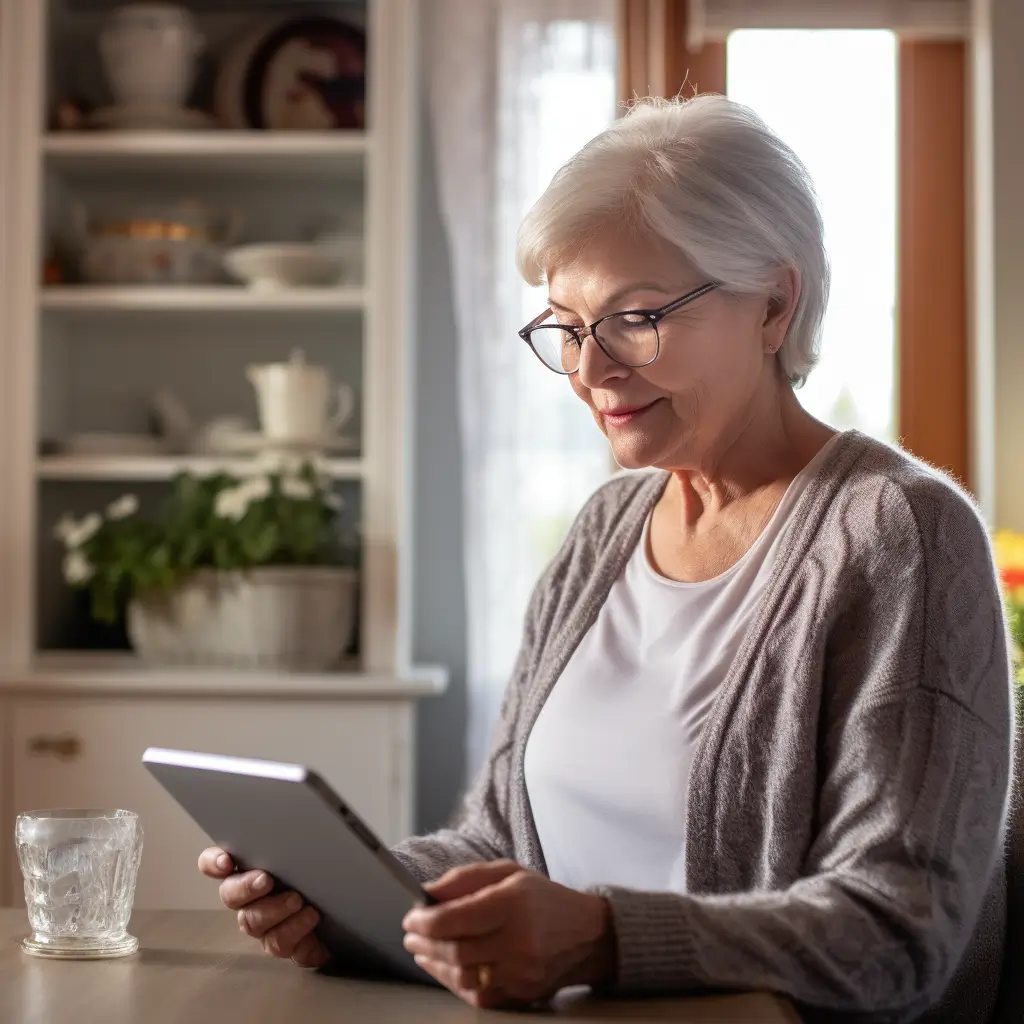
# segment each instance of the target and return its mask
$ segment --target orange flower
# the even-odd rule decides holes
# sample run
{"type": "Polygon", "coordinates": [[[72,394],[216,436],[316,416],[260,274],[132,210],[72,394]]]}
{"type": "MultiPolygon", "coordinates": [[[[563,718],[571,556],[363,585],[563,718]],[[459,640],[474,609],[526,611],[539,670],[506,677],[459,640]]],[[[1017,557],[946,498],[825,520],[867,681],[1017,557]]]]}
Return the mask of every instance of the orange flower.
{"type": "Polygon", "coordinates": [[[1000,570],[1000,578],[1005,589],[1010,592],[1013,597],[1024,600],[1024,597],[1019,597],[1016,592],[1019,589],[1024,588],[1024,568],[1004,568],[1000,570]]]}
{"type": "Polygon", "coordinates": [[[1015,589],[1020,586],[1024,585],[1024,534],[1004,529],[994,532],[993,543],[996,563],[999,569],[1004,585],[1009,589],[1015,589]]]}

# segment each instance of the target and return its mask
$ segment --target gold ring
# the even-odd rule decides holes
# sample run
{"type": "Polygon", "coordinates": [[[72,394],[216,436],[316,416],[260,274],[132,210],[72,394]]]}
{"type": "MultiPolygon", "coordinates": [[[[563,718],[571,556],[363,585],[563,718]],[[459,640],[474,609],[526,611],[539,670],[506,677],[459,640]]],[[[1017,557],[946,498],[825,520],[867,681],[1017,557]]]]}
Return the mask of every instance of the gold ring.
{"type": "Polygon", "coordinates": [[[482,990],[490,987],[492,980],[492,970],[491,965],[478,965],[477,971],[478,989],[482,990]]]}

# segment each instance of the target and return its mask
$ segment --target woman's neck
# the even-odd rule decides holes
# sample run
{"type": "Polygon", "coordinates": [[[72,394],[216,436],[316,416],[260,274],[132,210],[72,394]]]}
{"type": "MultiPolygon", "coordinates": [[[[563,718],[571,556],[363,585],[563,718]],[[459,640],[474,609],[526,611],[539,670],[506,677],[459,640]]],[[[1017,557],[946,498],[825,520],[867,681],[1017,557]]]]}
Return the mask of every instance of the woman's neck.
{"type": "Polygon", "coordinates": [[[835,432],[808,414],[800,404],[788,383],[783,382],[777,395],[757,409],[691,465],[671,469],[672,479],[662,499],[680,517],[681,523],[691,526],[703,519],[712,521],[731,506],[775,500],[835,432]]]}

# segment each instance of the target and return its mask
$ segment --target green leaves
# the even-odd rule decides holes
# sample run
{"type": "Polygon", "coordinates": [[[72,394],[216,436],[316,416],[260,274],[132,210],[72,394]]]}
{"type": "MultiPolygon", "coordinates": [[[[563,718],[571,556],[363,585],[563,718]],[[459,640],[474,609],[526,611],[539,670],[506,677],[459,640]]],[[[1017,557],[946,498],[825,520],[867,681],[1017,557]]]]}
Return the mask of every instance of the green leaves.
{"type": "Polygon", "coordinates": [[[294,471],[261,474],[243,478],[221,473],[203,479],[185,473],[174,479],[171,491],[155,518],[145,519],[126,498],[112,504],[97,530],[92,516],[87,530],[72,520],[63,520],[58,532],[67,547],[66,575],[70,585],[90,590],[92,615],[100,621],[113,622],[132,595],[171,590],[197,569],[208,567],[230,571],[269,566],[336,565],[343,555],[338,526],[338,503],[312,465],[307,464],[294,471]]]}
{"type": "Polygon", "coordinates": [[[280,532],[276,522],[263,523],[259,528],[242,535],[241,542],[245,556],[253,565],[264,564],[273,554],[278,547],[280,532]]]}

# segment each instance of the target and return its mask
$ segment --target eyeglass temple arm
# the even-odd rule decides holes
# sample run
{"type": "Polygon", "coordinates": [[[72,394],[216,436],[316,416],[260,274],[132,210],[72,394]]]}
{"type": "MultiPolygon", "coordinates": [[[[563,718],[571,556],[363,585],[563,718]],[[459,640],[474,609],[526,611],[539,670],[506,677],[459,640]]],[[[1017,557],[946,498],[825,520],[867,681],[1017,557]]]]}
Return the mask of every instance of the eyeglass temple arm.
{"type": "Polygon", "coordinates": [[[548,308],[523,328],[519,331],[520,337],[526,339],[529,332],[534,328],[538,326],[552,314],[552,310],[548,308]]]}
{"type": "Polygon", "coordinates": [[[657,313],[659,319],[671,313],[685,305],[699,298],[718,287],[717,282],[711,282],[703,286],[660,309],[657,313]]]}

